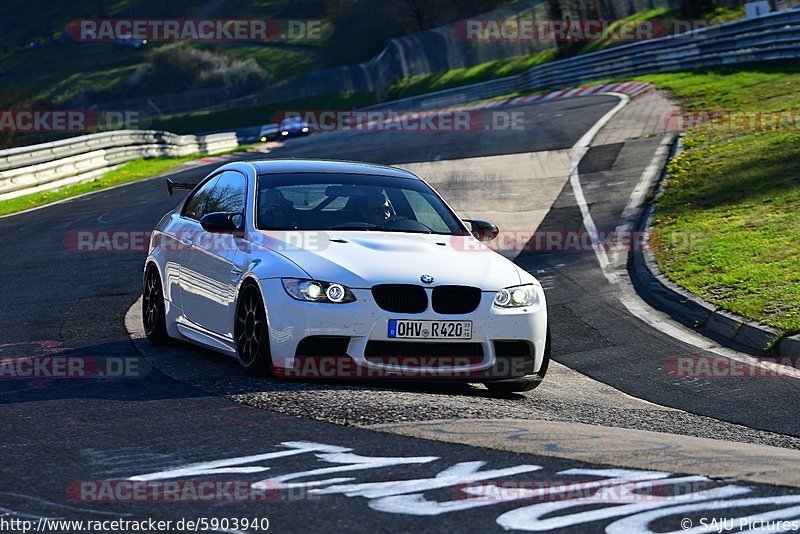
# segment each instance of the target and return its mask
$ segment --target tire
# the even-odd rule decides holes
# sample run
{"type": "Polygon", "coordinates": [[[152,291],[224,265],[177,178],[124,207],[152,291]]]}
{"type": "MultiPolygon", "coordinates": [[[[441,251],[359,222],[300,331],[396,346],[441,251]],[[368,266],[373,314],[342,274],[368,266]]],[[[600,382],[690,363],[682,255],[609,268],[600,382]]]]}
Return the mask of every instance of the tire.
{"type": "Polygon", "coordinates": [[[164,300],[163,287],[158,270],[152,263],[147,269],[145,274],[142,303],[142,317],[144,332],[149,342],[154,345],[165,345],[170,339],[167,333],[165,314],[165,304],[164,300]]]}
{"type": "Polygon", "coordinates": [[[242,288],[237,302],[234,331],[237,359],[240,365],[247,373],[259,376],[267,376],[271,374],[271,355],[269,345],[269,333],[263,301],[258,286],[254,283],[248,282],[242,288]]]}
{"type": "Polygon", "coordinates": [[[544,354],[542,363],[538,372],[530,377],[515,379],[506,381],[490,382],[485,383],[488,390],[494,393],[499,393],[503,394],[524,392],[533,390],[541,383],[545,376],[549,365],[551,354],[551,338],[549,324],[546,333],[546,340],[544,354]]]}

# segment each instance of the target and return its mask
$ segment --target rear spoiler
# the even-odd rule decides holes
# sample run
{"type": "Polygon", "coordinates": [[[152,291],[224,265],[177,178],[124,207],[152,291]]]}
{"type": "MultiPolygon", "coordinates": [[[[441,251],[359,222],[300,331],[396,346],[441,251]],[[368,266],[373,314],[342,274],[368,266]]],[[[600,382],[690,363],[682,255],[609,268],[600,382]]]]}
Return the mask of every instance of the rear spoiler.
{"type": "Polygon", "coordinates": [[[172,196],[175,189],[182,190],[187,190],[192,191],[196,186],[196,184],[182,183],[174,182],[168,178],[166,179],[167,185],[167,190],[170,196],[172,196]]]}

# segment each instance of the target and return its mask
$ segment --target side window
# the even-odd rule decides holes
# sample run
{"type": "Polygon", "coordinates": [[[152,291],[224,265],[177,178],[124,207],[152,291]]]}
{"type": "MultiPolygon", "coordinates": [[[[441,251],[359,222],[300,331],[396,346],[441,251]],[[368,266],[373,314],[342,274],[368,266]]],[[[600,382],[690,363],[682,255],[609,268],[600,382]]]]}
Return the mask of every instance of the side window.
{"type": "Polygon", "coordinates": [[[203,208],[211,191],[218,180],[218,177],[214,177],[207,182],[199,189],[187,200],[183,213],[184,216],[192,219],[199,220],[203,214],[203,208]]]}
{"type": "Polygon", "coordinates": [[[226,171],[219,175],[215,183],[206,200],[203,210],[203,215],[216,212],[243,213],[245,208],[246,186],[246,181],[245,176],[240,173],[233,171],[226,171]]]}
{"type": "Polygon", "coordinates": [[[232,171],[227,171],[210,180],[197,191],[187,202],[183,215],[192,219],[199,220],[208,213],[221,212],[233,212],[240,213],[244,211],[246,196],[246,179],[242,174],[232,171]]]}

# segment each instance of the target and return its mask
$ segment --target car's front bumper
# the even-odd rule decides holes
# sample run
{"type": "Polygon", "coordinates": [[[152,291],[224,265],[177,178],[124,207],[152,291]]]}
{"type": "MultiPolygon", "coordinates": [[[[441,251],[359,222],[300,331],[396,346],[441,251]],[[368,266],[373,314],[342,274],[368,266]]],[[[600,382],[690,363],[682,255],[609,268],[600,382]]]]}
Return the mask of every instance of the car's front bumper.
{"type": "MultiPolygon", "coordinates": [[[[280,279],[262,279],[261,283],[268,319],[273,368],[278,375],[320,378],[404,377],[419,379],[462,379],[470,381],[499,380],[533,375],[540,370],[545,356],[547,317],[545,298],[539,286],[539,301],[526,308],[500,308],[493,306],[494,292],[483,292],[477,310],[467,314],[441,315],[430,309],[418,314],[391,313],[378,307],[369,289],[352,289],[357,302],[345,304],[331,304],[297,301],[285,292],[280,279]],[[389,319],[472,321],[472,338],[468,340],[399,340],[388,336],[389,319]],[[438,358],[435,349],[416,356],[408,355],[408,350],[400,351],[406,357],[390,353],[381,361],[377,362],[372,349],[366,357],[369,342],[384,342],[381,347],[391,347],[398,343],[421,342],[431,344],[480,343],[482,355],[468,358],[450,356],[438,358]],[[309,366],[308,355],[297,352],[301,341],[312,336],[345,339],[346,354],[315,355],[315,364],[309,366]],[[528,345],[529,353],[509,355],[507,349],[511,344],[519,348],[522,344],[509,342],[522,342],[528,345]]],[[[442,353],[452,355],[454,350],[443,350],[442,353]]]]}
{"type": "Polygon", "coordinates": [[[283,130],[276,136],[284,139],[288,138],[295,137],[307,136],[311,134],[311,130],[305,131],[299,130],[283,130]]]}

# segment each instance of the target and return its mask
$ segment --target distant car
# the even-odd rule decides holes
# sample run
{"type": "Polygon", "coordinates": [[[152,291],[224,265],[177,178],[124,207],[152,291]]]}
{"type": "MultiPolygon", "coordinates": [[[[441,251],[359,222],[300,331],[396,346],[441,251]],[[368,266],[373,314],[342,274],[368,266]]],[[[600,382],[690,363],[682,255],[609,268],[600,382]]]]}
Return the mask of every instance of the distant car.
{"type": "Polygon", "coordinates": [[[148,41],[145,39],[141,39],[135,38],[131,35],[120,35],[117,39],[113,40],[113,44],[118,47],[127,47],[131,48],[138,49],[142,48],[148,44],[148,41]]]}
{"type": "Polygon", "coordinates": [[[287,118],[280,122],[279,127],[280,137],[286,139],[284,138],[309,135],[312,130],[308,122],[303,120],[300,118],[287,118]]]}
{"type": "Polygon", "coordinates": [[[273,123],[261,126],[258,136],[259,142],[265,142],[277,139],[279,135],[278,124],[273,123]]]}
{"type": "MultiPolygon", "coordinates": [[[[232,356],[249,372],[292,377],[302,361],[351,374],[300,374],[300,378],[405,377],[485,383],[489,389],[504,392],[531,390],[542,381],[550,360],[550,340],[545,296],[539,280],[481,243],[496,238],[498,227],[484,221],[468,221],[470,229],[426,182],[407,170],[377,165],[338,161],[273,160],[224,164],[198,184],[180,206],[165,215],[154,230],[144,267],[143,324],[146,337],[156,345],[177,337],[232,356]]],[[[170,188],[193,185],[167,183],[170,188]]]]}

